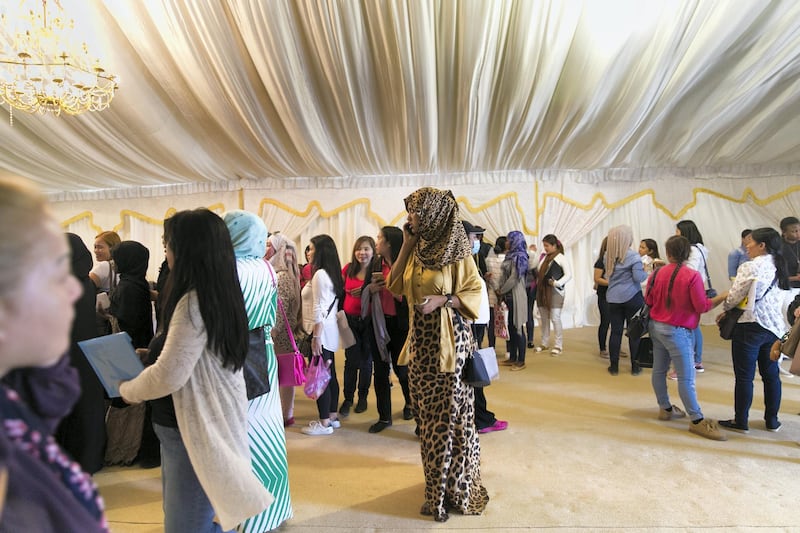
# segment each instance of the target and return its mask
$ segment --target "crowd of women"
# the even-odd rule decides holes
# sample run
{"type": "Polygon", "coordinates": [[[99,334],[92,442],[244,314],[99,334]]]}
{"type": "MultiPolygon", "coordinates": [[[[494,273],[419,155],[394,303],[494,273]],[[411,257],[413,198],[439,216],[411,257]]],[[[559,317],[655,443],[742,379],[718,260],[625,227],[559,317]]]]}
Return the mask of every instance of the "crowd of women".
{"type": "MultiPolygon", "coordinates": [[[[543,237],[541,254],[514,230],[492,248],[481,242],[482,229],[462,220],[452,192],[425,187],[404,199],[408,218],[402,229],[384,226],[376,237],[359,236],[343,269],[335,243],[328,234],[313,237],[306,250],[306,267],[299,266],[295,245],[279,233],[271,235],[258,215],[236,210],[221,217],[206,209],[177,212],[164,223],[165,262],[153,288],[144,278],[150,253],[141,245],[105,231],[95,241],[96,267],[79,237],[61,233],[39,192],[27,185],[0,180],[0,259],[0,359],[4,363],[0,388],[0,479],[6,488],[1,512],[3,530],[107,531],[102,501],[89,475],[103,466],[103,437],[87,429],[99,423],[109,400],[75,345],[78,341],[109,332],[126,331],[146,366],[139,375],[120,384],[119,409],[147,402],[145,426],[152,428],[162,470],[165,532],[268,531],[292,517],[284,427],[294,424],[294,388],[278,384],[276,353],[290,353],[296,335],[310,334],[311,354],[321,356],[330,371],[330,381],[316,401],[319,416],[301,431],[310,436],[331,435],[353,411],[365,412],[373,378],[377,419],[368,432],[377,434],[392,425],[390,371],[396,373],[403,397],[402,418],[416,422],[425,486],[420,513],[445,522],[452,510],[467,515],[482,514],[490,498],[482,483],[479,434],[508,427],[487,410],[484,389],[467,384],[461,374],[489,322],[489,344],[507,327],[507,365],[514,371],[525,370],[526,348],[559,356],[564,350],[561,311],[571,274],[563,245],[554,234],[543,237]],[[340,310],[355,340],[346,350],[341,388],[334,358],[340,346],[340,310]],[[248,378],[254,350],[268,365],[256,388],[248,378]],[[533,301],[541,318],[541,343],[533,343],[533,301]],[[157,305],[157,328],[152,327],[151,301],[157,305]]],[[[800,240],[800,222],[790,217],[782,231],[758,227],[742,241],[748,259],[738,266],[729,291],[715,295],[705,265],[709,254],[694,223],[683,220],[665,244],[666,258],[661,260],[655,240],[643,239],[636,254],[630,226],[613,227],[604,241],[594,271],[602,320],[598,335],[600,354],[609,357],[609,374],[618,375],[624,327],[646,302],[650,309],[649,334],[653,344],[652,382],[661,421],[689,417],[689,431],[708,438],[725,441],[724,429],[748,432],[756,367],[764,380],[765,430],[778,431],[781,391],[776,342],[785,332],[784,291],[798,284],[797,265],[786,264],[785,256],[800,240]],[[717,422],[704,416],[697,401],[695,374],[703,370],[699,315],[721,304],[726,313],[738,312],[731,343],[735,382],[733,418],[717,422]],[[685,411],[671,403],[665,382],[672,364],[685,411]]],[[[631,373],[639,375],[638,337],[630,335],[631,373]]]]}

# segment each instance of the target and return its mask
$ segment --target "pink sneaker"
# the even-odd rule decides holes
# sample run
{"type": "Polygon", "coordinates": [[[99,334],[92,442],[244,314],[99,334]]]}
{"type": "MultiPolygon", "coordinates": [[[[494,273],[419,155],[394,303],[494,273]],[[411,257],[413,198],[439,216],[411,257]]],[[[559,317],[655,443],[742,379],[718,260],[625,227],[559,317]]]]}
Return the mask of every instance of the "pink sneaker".
{"type": "Polygon", "coordinates": [[[491,426],[486,427],[479,430],[478,431],[479,434],[483,434],[496,431],[502,431],[508,428],[508,422],[501,420],[496,420],[496,422],[491,426]]]}
{"type": "Polygon", "coordinates": [[[671,370],[667,375],[667,377],[671,380],[677,380],[677,374],[675,370],[671,370]]]}

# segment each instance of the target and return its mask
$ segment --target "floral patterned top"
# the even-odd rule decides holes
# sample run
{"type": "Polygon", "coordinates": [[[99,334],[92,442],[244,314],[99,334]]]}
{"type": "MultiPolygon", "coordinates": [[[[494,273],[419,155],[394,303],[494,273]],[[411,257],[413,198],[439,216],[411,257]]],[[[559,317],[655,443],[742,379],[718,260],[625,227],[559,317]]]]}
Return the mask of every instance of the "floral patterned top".
{"type": "Polygon", "coordinates": [[[2,430],[0,434],[3,466],[8,469],[8,492],[0,524],[3,530],[108,532],[108,525],[104,512],[104,503],[90,475],[60,447],[48,430],[46,424],[25,404],[16,391],[0,384],[0,414],[2,418],[2,430]]]}

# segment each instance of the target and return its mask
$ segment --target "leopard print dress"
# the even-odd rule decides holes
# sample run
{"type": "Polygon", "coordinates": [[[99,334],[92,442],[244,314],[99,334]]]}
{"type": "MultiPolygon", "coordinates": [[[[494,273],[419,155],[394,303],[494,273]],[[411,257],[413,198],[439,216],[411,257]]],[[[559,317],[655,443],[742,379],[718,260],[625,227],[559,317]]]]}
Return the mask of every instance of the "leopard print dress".
{"type": "Polygon", "coordinates": [[[440,308],[427,315],[415,313],[411,345],[414,355],[409,364],[409,384],[412,405],[420,431],[422,461],[425,478],[425,500],[421,514],[432,515],[436,521],[445,521],[448,517],[447,510],[454,510],[469,516],[482,513],[489,500],[488,493],[481,483],[480,466],[480,446],[475,422],[474,389],[461,381],[461,373],[467,353],[472,344],[472,337],[468,327],[455,318],[453,325],[456,337],[456,373],[443,373],[439,371],[440,351],[440,308]]]}

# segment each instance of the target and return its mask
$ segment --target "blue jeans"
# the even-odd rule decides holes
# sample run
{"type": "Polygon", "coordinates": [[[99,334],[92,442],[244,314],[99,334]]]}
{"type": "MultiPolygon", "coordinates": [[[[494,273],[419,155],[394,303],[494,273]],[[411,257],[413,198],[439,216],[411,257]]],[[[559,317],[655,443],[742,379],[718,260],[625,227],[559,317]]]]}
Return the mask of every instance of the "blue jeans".
{"type": "Polygon", "coordinates": [[[695,421],[702,419],[703,415],[697,400],[695,385],[694,352],[693,344],[694,338],[693,330],[651,320],[649,326],[649,332],[653,345],[653,364],[651,382],[660,409],[669,409],[672,405],[669,396],[667,384],[667,373],[671,360],[677,374],[679,395],[690,420],[695,421]]]}
{"type": "Polygon", "coordinates": [[[749,410],[752,404],[755,372],[757,366],[763,382],[764,392],[765,412],[764,417],[767,427],[773,428],[778,426],[778,413],[780,406],[782,389],[779,373],[778,363],[770,359],[769,355],[771,346],[778,337],[758,324],[754,323],[739,323],[735,326],[732,339],[732,358],[735,377],[735,423],[748,428],[749,410]]]}
{"type": "Polygon", "coordinates": [[[693,330],[693,350],[694,354],[693,359],[695,365],[699,365],[702,363],[703,343],[703,335],[699,323],[697,328],[693,330]]]}
{"type": "MultiPolygon", "coordinates": [[[[637,292],[631,299],[623,303],[615,303],[609,302],[609,308],[611,327],[611,333],[609,346],[611,368],[618,368],[620,350],[623,334],[624,326],[644,304],[644,299],[641,292],[637,292]]],[[[629,352],[633,368],[637,365],[636,356],[638,351],[639,339],[629,338],[629,352]]]]}
{"type": "Polygon", "coordinates": [[[155,432],[161,443],[164,528],[165,533],[222,533],[221,525],[213,522],[215,512],[196,476],[183,442],[179,429],[153,424],[155,432]]]}

